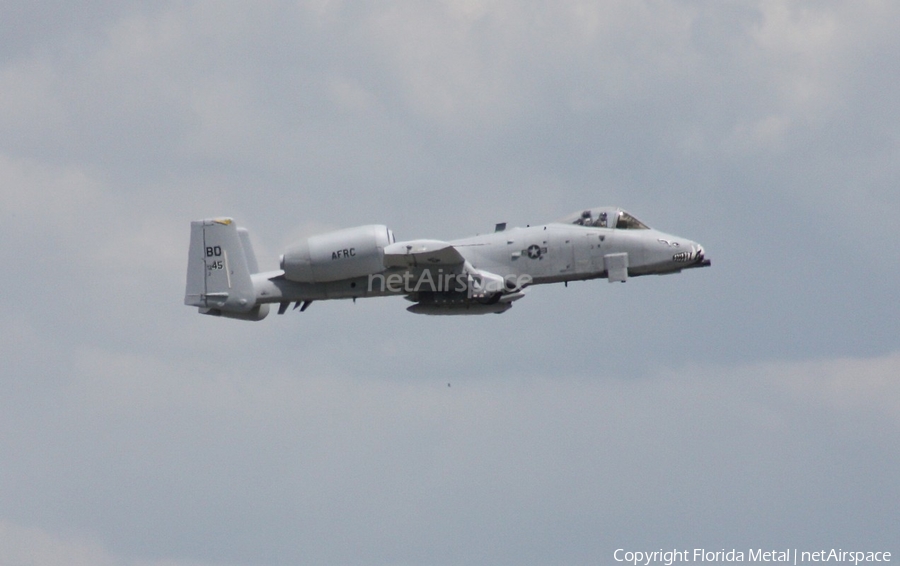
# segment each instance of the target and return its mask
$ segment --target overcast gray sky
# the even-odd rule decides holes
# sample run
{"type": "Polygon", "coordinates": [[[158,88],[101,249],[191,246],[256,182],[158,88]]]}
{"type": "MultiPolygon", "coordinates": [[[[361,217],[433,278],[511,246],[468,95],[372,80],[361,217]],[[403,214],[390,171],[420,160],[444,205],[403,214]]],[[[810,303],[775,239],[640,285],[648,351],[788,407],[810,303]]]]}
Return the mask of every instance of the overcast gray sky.
{"type": "Polygon", "coordinates": [[[896,528],[900,498],[900,305],[900,190],[900,4],[890,1],[660,1],[154,2],[46,2],[3,2],[0,23],[0,238],[4,279],[0,307],[0,565],[152,566],[310,564],[605,564],[617,548],[833,548],[900,552],[896,528]],[[307,312],[248,323],[204,317],[182,304],[190,219],[229,214],[249,228],[263,267],[274,268],[284,246],[308,233],[369,223],[385,223],[401,238],[455,238],[491,230],[494,223],[535,224],[596,205],[621,205],[651,226],[704,243],[713,268],[613,285],[599,281],[535,288],[502,317],[419,317],[400,298],[314,304],[307,312]]]}

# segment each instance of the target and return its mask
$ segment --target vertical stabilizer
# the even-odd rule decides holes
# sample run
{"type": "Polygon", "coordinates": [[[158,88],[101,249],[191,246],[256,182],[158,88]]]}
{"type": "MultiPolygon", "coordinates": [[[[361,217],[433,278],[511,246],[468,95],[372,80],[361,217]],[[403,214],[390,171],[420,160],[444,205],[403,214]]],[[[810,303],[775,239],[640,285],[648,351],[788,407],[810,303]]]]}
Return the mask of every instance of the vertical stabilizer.
{"type": "Polygon", "coordinates": [[[246,228],[238,227],[237,230],[240,241],[244,254],[248,269],[250,274],[254,274],[259,272],[258,263],[249,238],[249,232],[246,228]]]}
{"type": "Polygon", "coordinates": [[[201,313],[255,320],[262,319],[265,315],[256,303],[256,296],[250,274],[258,270],[256,259],[249,241],[249,235],[245,229],[239,229],[230,217],[195,221],[191,222],[191,234],[184,304],[199,307],[201,313]]]}

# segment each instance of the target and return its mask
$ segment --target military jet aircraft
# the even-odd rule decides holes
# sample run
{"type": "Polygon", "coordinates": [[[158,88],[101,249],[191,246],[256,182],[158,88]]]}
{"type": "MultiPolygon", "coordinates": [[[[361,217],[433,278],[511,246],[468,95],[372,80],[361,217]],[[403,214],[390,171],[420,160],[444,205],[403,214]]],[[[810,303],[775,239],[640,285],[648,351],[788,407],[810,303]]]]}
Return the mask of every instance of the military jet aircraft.
{"type": "Polygon", "coordinates": [[[284,314],[292,304],[302,312],[314,301],[400,295],[414,303],[406,309],[412,313],[438,315],[467,315],[506,312],[532,285],[604,278],[611,282],[625,282],[631,277],[653,274],[668,274],[711,265],[699,243],[654,230],[619,207],[598,207],[581,211],[547,224],[507,229],[505,223],[497,224],[493,233],[448,242],[428,239],[396,241],[393,232],[383,225],[366,225],[313,236],[289,247],[280,258],[280,270],[260,272],[246,229],[238,227],[231,217],[192,221],[184,304],[197,307],[200,313],[244,320],[262,320],[269,313],[269,304],[279,304],[278,314],[284,314]]]}

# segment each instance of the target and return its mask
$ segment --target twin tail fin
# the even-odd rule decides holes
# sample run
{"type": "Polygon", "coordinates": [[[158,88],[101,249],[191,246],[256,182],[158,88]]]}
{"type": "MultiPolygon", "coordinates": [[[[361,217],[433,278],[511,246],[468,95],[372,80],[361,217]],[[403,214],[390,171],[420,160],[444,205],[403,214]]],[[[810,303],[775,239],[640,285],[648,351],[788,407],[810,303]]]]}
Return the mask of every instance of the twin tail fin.
{"type": "Polygon", "coordinates": [[[260,271],[246,229],[239,228],[231,217],[192,221],[184,304],[198,307],[200,313],[244,320],[262,320],[268,314],[269,304],[258,304],[251,275],[260,271]]]}

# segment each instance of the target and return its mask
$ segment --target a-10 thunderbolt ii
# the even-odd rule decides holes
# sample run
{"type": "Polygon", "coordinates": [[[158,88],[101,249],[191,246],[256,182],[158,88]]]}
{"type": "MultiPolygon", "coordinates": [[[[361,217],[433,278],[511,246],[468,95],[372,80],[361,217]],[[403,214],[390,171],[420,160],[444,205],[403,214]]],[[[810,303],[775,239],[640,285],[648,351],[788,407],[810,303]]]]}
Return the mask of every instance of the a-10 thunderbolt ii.
{"type": "Polygon", "coordinates": [[[284,314],[292,303],[303,311],[314,301],[400,295],[415,303],[406,309],[417,314],[447,315],[503,313],[533,285],[604,278],[611,282],[624,282],[631,277],[653,274],[668,274],[711,265],[699,243],[652,229],[627,212],[617,207],[600,207],[584,210],[547,224],[508,229],[500,223],[492,233],[451,241],[423,239],[396,242],[393,232],[383,225],[366,225],[313,236],[289,247],[281,257],[279,270],[260,273],[247,230],[239,227],[230,217],[192,221],[185,298],[185,304],[198,307],[200,313],[245,320],[260,320],[267,316],[270,304],[279,303],[278,314],[284,314]]]}

